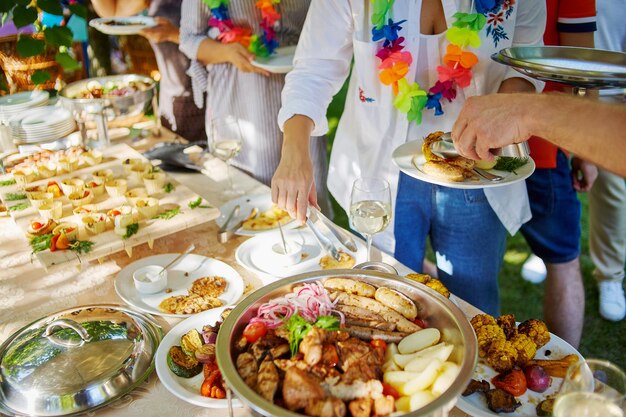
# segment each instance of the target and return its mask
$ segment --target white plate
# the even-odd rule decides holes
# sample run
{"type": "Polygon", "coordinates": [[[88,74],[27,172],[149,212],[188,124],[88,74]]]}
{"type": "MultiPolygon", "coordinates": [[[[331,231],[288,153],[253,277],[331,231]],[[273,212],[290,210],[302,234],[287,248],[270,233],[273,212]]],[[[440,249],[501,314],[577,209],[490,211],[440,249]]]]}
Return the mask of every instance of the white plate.
{"type": "MultiPolygon", "coordinates": [[[[261,194],[249,196],[243,196],[225,203],[220,209],[221,215],[215,220],[218,227],[222,227],[228,216],[236,205],[240,206],[239,216],[231,220],[231,225],[238,223],[239,221],[248,217],[253,208],[258,208],[259,214],[270,209],[273,205],[270,192],[265,194],[261,194]]],[[[253,236],[278,230],[277,226],[275,229],[254,231],[248,230],[244,230],[241,228],[236,231],[236,234],[244,236],[253,236]]],[[[283,230],[288,230],[298,227],[298,222],[292,221],[282,226],[283,230]]]]}
{"type": "MultiPolygon", "coordinates": [[[[180,338],[190,330],[193,329],[200,331],[204,325],[213,325],[222,318],[220,316],[225,307],[221,307],[194,315],[183,321],[170,330],[165,336],[161,342],[155,356],[155,366],[158,377],[168,391],[184,401],[197,406],[209,408],[227,408],[228,404],[227,399],[215,399],[204,397],[200,395],[200,388],[204,379],[203,373],[189,379],[178,377],[171,371],[167,365],[167,355],[171,346],[180,345],[180,338]]],[[[232,402],[234,407],[241,407],[242,405],[239,399],[233,398],[232,402]]]]}
{"type": "Polygon", "coordinates": [[[110,35],[132,35],[139,34],[140,31],[146,28],[151,27],[156,25],[154,18],[146,16],[132,16],[128,17],[101,18],[93,19],[88,24],[101,32],[110,35]],[[137,23],[130,25],[124,23],[137,23]],[[106,24],[111,22],[114,24],[106,24]]]}
{"type": "MultiPolygon", "coordinates": [[[[279,231],[257,236],[242,243],[237,249],[235,255],[237,262],[245,268],[252,272],[257,273],[264,282],[312,271],[320,270],[319,261],[325,255],[312,234],[306,227],[285,232],[285,239],[303,243],[304,251],[310,255],[296,265],[284,267],[275,264],[272,260],[271,246],[281,242],[279,231]]],[[[350,252],[332,237],[335,246],[355,258],[355,265],[367,261],[366,247],[360,240],[356,240],[357,248],[357,253],[350,252]]]]}
{"type": "Polygon", "coordinates": [[[9,111],[15,111],[18,109],[24,109],[36,104],[49,100],[49,92],[36,90],[35,91],[23,92],[5,96],[0,98],[0,109],[2,112],[9,111]]]}
{"type": "Polygon", "coordinates": [[[287,73],[293,69],[293,62],[296,46],[287,46],[285,47],[280,47],[275,50],[275,53],[268,57],[256,57],[252,62],[253,65],[266,70],[272,73],[282,74],[287,73]]]}
{"type": "Polygon", "coordinates": [[[168,283],[167,288],[174,290],[168,294],[164,291],[154,294],[147,294],[139,293],[135,288],[132,276],[133,272],[142,267],[150,265],[156,265],[165,266],[179,254],[163,254],[144,258],[130,264],[119,272],[115,282],[115,288],[118,295],[128,304],[140,310],[151,314],[169,317],[189,317],[189,315],[169,314],[163,312],[157,307],[164,299],[172,296],[188,294],[188,290],[196,279],[207,276],[222,276],[227,282],[226,291],[218,298],[222,300],[225,306],[231,305],[237,302],[243,294],[244,283],[240,275],[231,267],[223,262],[196,254],[189,254],[184,257],[168,271],[168,283]]]}
{"type": "Polygon", "coordinates": [[[393,162],[404,173],[417,179],[430,183],[452,188],[465,189],[476,189],[489,188],[510,185],[524,180],[534,172],[535,168],[535,163],[530,157],[527,163],[516,171],[516,173],[494,170],[487,170],[487,171],[504,177],[502,181],[493,182],[480,177],[480,180],[467,180],[464,182],[459,182],[447,181],[432,177],[423,172],[420,168],[426,161],[422,152],[422,140],[408,142],[395,149],[392,155],[393,162]]]}
{"type": "MultiPolygon", "coordinates": [[[[108,131],[109,139],[112,141],[118,140],[126,138],[130,135],[130,128],[109,128],[108,131]]],[[[81,132],[77,131],[68,136],[71,143],[82,143],[81,132]]],[[[98,136],[98,131],[95,129],[90,129],[86,131],[88,140],[97,140],[98,136]]]]}
{"type": "MultiPolygon", "coordinates": [[[[485,395],[481,393],[475,393],[466,397],[460,396],[456,405],[462,411],[476,417],[500,417],[504,415],[512,417],[536,417],[536,405],[541,401],[549,396],[554,394],[559,390],[562,379],[553,377],[551,385],[545,392],[539,394],[528,389],[525,394],[517,398],[522,404],[514,413],[498,414],[491,411],[487,406],[485,395]]],[[[547,344],[538,350],[535,359],[557,359],[570,354],[575,354],[579,356],[581,361],[584,359],[579,352],[565,341],[557,336],[551,333],[551,339],[547,344]],[[544,354],[547,350],[551,351],[550,357],[544,354]]],[[[474,372],[473,379],[480,380],[485,380],[491,383],[491,379],[498,374],[487,364],[485,359],[479,358],[478,364],[474,372]]]]}

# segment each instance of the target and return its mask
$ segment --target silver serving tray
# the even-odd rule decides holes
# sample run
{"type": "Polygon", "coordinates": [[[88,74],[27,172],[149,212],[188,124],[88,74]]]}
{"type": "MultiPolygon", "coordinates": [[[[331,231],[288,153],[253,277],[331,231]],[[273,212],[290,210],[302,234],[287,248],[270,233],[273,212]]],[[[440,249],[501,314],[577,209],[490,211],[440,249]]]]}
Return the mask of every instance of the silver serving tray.
{"type": "Polygon", "coordinates": [[[510,66],[521,73],[530,77],[544,81],[552,81],[570,85],[575,87],[592,88],[626,88],[626,53],[617,52],[586,48],[547,46],[542,47],[514,47],[503,49],[490,57],[495,61],[510,66]]]}

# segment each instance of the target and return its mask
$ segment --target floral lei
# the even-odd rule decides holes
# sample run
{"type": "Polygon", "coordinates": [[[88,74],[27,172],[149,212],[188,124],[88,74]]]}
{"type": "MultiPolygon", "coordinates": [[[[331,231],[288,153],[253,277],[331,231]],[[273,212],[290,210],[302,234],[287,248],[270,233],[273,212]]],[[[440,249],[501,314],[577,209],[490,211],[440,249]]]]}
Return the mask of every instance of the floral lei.
{"type": "Polygon", "coordinates": [[[451,103],[456,97],[458,88],[464,88],[470,85],[472,74],[471,69],[478,61],[478,57],[466,49],[470,46],[477,49],[481,43],[479,34],[486,22],[486,17],[481,13],[455,13],[453,26],[446,32],[446,38],[450,43],[443,58],[443,65],[437,66],[438,81],[425,92],[416,82],[408,83],[406,76],[413,59],[412,54],[404,50],[404,37],[398,36],[403,24],[406,20],[395,22],[390,17],[395,0],[371,0],[373,5],[372,24],[372,41],[384,41],[376,56],[381,60],[379,78],[383,84],[392,86],[395,97],[394,107],[407,115],[408,120],[421,124],[423,108],[433,109],[435,116],[444,115],[441,100],[446,99],[451,103]]]}
{"type": "Polygon", "coordinates": [[[219,30],[218,40],[223,43],[239,43],[245,46],[251,52],[257,56],[262,57],[270,56],[278,46],[278,42],[276,38],[275,26],[281,17],[280,13],[276,10],[275,5],[279,4],[281,0],[258,0],[255,5],[261,12],[261,21],[260,25],[263,32],[260,36],[252,33],[252,29],[235,26],[233,22],[230,18],[228,8],[230,0],[202,0],[209,8],[211,12],[211,16],[208,22],[209,26],[219,30]]]}

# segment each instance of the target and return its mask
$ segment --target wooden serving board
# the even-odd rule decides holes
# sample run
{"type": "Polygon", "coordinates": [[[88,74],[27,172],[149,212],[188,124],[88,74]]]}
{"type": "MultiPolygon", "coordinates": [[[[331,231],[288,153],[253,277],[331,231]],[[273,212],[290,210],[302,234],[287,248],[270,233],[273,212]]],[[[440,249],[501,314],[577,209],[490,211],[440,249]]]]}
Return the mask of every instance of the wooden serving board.
{"type": "MultiPolygon", "coordinates": [[[[115,233],[112,224],[107,221],[107,231],[97,235],[93,235],[84,230],[80,216],[73,214],[73,207],[66,196],[59,198],[63,203],[63,215],[61,221],[79,224],[79,240],[89,240],[94,242],[91,252],[78,256],[71,250],[44,251],[34,254],[46,270],[59,266],[65,266],[102,258],[125,249],[131,256],[133,247],[145,243],[151,246],[154,240],[216,219],[220,214],[219,210],[205,201],[201,204],[211,206],[191,209],[188,204],[200,197],[183,185],[168,176],[165,183],[171,183],[175,188],[169,193],[164,192],[150,196],[159,199],[159,214],[169,209],[179,207],[181,213],[169,219],[141,219],[135,209],[135,220],[139,225],[139,231],[134,235],[125,240],[115,233]]],[[[93,171],[105,169],[112,169],[114,178],[125,178],[128,182],[128,190],[143,187],[140,181],[126,176],[122,163],[126,159],[133,158],[147,160],[139,153],[125,144],[119,144],[103,150],[103,162],[94,166],[82,166],[73,172],[32,182],[28,186],[47,184],[50,180],[59,183],[64,179],[73,178],[90,179],[93,171]]],[[[0,198],[8,208],[18,204],[28,204],[26,209],[8,212],[23,232],[25,237],[31,221],[40,216],[38,210],[30,205],[28,200],[7,201],[7,195],[11,193],[23,193],[22,189],[17,185],[0,187],[0,198]]],[[[95,197],[91,204],[95,204],[98,212],[104,213],[113,208],[129,204],[124,196],[112,198],[106,192],[101,196],[95,197]]],[[[0,181],[13,178],[10,173],[0,177],[0,181]]]]}

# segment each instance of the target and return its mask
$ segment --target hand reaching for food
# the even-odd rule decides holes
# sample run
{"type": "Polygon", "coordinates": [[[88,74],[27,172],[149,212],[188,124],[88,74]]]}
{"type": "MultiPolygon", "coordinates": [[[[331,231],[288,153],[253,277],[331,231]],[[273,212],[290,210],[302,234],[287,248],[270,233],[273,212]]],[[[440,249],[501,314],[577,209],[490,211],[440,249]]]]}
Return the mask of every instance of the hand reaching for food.
{"type": "Polygon", "coordinates": [[[156,26],[146,28],[141,31],[140,34],[152,42],[156,43],[171,42],[177,44],[179,43],[179,28],[173,25],[173,23],[167,18],[155,16],[156,26]]]}

